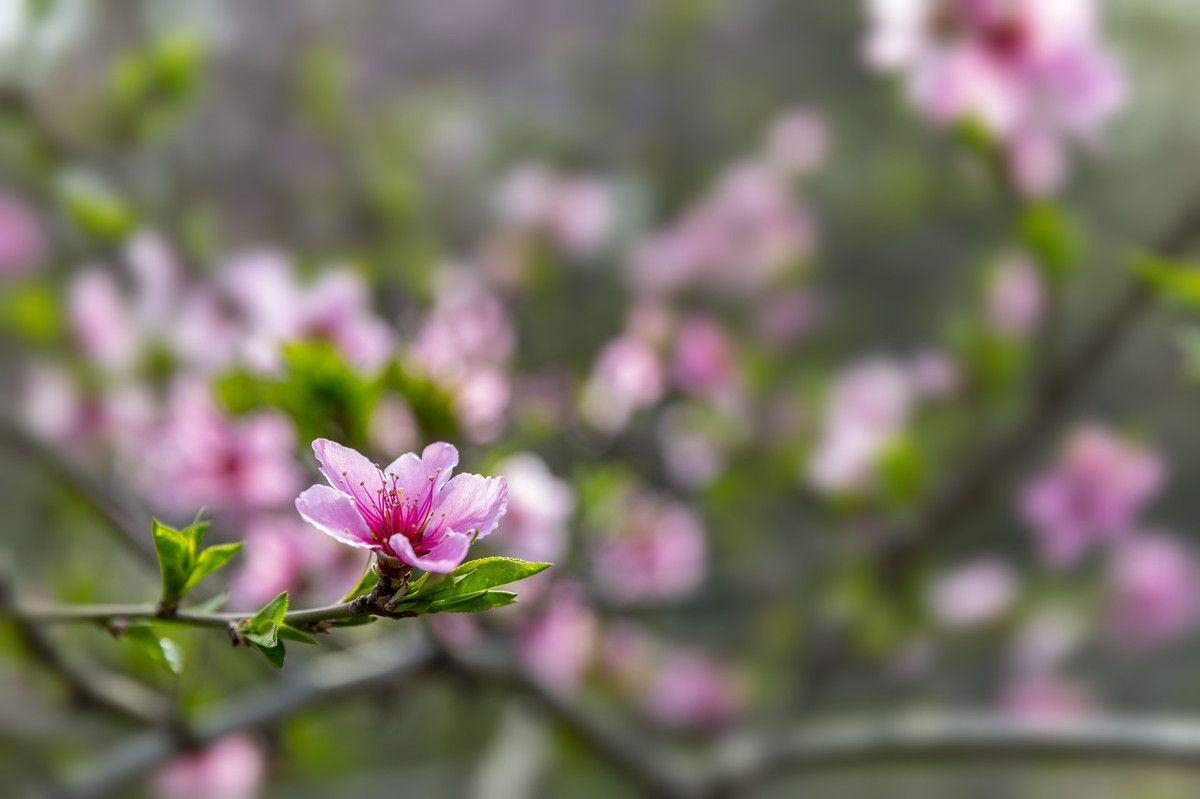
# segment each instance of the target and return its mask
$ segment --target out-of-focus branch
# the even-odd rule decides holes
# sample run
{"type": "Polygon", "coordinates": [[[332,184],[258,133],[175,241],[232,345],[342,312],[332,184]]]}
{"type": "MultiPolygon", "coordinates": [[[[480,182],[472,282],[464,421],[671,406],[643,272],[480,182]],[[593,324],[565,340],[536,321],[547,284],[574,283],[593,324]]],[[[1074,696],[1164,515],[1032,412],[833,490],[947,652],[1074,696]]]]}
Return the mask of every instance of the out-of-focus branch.
{"type": "Polygon", "coordinates": [[[176,725],[172,735],[159,731],[135,736],[99,756],[60,786],[55,786],[46,793],[50,796],[80,799],[115,795],[137,778],[144,776],[190,748],[206,746],[231,733],[263,729],[312,708],[353,694],[400,684],[405,677],[430,667],[436,660],[436,650],[422,639],[408,638],[401,641],[391,639],[324,656],[306,668],[285,674],[283,681],[224,702],[191,723],[176,725]]]}
{"type": "MultiPolygon", "coordinates": [[[[1154,293],[1145,283],[1135,278],[1097,319],[1071,351],[1047,371],[1046,378],[1036,386],[1023,412],[1015,423],[968,459],[942,491],[935,494],[910,524],[888,532],[883,543],[887,566],[903,571],[914,556],[940,540],[958,524],[973,513],[982,510],[994,491],[1005,485],[1026,454],[1058,426],[1079,397],[1116,353],[1124,339],[1153,303],[1154,293]]],[[[1183,212],[1151,248],[1155,253],[1169,257],[1179,255],[1200,233],[1200,202],[1196,202],[1183,212]]]]}
{"type": "Polygon", "coordinates": [[[1023,722],[989,715],[923,715],[910,718],[815,722],[794,731],[727,740],[711,757],[702,795],[710,797],[749,794],[764,783],[791,775],[800,776],[825,770],[894,762],[935,762],[974,760],[991,763],[999,759],[1052,759],[1076,762],[1159,764],[1194,768],[1200,765],[1200,719],[1099,717],[1052,723],[1023,722]]]}
{"type": "Polygon", "coordinates": [[[10,581],[0,572],[0,613],[8,617],[21,643],[29,655],[48,671],[61,680],[75,700],[87,706],[107,713],[117,718],[141,724],[154,724],[166,718],[169,708],[167,700],[152,690],[133,680],[92,667],[80,668],[66,659],[46,634],[36,625],[18,616],[5,612],[13,600],[10,581]]]}
{"type": "Polygon", "coordinates": [[[615,719],[594,714],[542,685],[524,670],[504,658],[482,650],[468,652],[447,651],[444,656],[452,671],[466,679],[480,682],[487,686],[509,690],[529,702],[552,721],[570,733],[648,796],[674,799],[693,796],[702,791],[694,770],[676,756],[674,750],[644,738],[615,719]]]}
{"type": "Polygon", "coordinates": [[[37,463],[53,475],[59,485],[70,490],[81,498],[105,523],[123,545],[147,564],[154,565],[156,560],[148,530],[148,522],[138,521],[143,514],[134,509],[136,504],[94,478],[43,442],[28,433],[16,421],[0,415],[0,445],[37,463]]]}

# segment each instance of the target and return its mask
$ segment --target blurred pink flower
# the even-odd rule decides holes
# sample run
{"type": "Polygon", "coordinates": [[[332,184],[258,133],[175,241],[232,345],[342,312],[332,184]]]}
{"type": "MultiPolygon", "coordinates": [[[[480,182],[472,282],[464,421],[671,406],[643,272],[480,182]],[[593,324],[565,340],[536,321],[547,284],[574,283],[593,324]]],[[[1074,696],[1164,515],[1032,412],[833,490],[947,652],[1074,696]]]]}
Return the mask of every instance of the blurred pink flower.
{"type": "Polygon", "coordinates": [[[823,166],[827,159],[830,146],[830,134],[827,122],[822,114],[808,109],[792,109],[778,116],[772,123],[768,131],[764,155],[766,163],[783,174],[790,176],[801,176],[810,174],[823,166]]]}
{"type": "Polygon", "coordinates": [[[368,434],[372,450],[385,452],[407,450],[416,446],[420,435],[419,426],[408,403],[399,394],[387,394],[380,398],[372,411],[368,434]]]}
{"type": "Polygon", "coordinates": [[[717,441],[698,424],[689,408],[677,405],[667,409],[662,413],[657,430],[657,437],[662,453],[663,464],[669,476],[674,482],[687,489],[697,489],[708,485],[720,475],[725,465],[725,455],[717,441]]]}
{"type": "Polygon", "coordinates": [[[1058,668],[1074,653],[1083,642],[1087,632],[1084,621],[1078,614],[1067,608],[1058,606],[1047,606],[1039,609],[1024,621],[1014,637],[1011,655],[1012,666],[1018,671],[1024,673],[1046,673],[1058,668]]]}
{"type": "Polygon", "coordinates": [[[665,393],[665,381],[659,357],[652,347],[636,337],[624,335],[609,342],[601,351],[583,390],[581,409],[584,419],[601,431],[612,434],[618,432],[626,426],[636,412],[657,402],[665,393]]]}
{"type": "Polygon", "coordinates": [[[231,602],[235,607],[257,609],[286,589],[294,596],[304,591],[323,600],[333,601],[346,593],[365,569],[364,558],[347,557],[349,552],[332,541],[313,541],[305,525],[292,518],[271,515],[254,519],[245,527],[244,546],[239,565],[231,586],[231,602]]]}
{"type": "Polygon", "coordinates": [[[777,346],[787,345],[803,338],[821,323],[824,309],[819,299],[807,291],[793,291],[765,298],[762,306],[755,320],[756,328],[759,336],[768,343],[777,346]]]}
{"type": "Polygon", "coordinates": [[[612,602],[625,603],[677,599],[696,589],[704,579],[707,569],[707,546],[703,524],[688,507],[679,502],[647,494],[638,494],[626,502],[618,526],[599,542],[592,558],[592,575],[597,586],[612,602]]]}
{"type": "Polygon", "coordinates": [[[996,620],[1011,608],[1018,589],[1017,575],[1006,562],[996,557],[982,557],[942,575],[933,584],[929,597],[930,610],[934,618],[945,628],[962,629],[980,626],[996,620]]]}
{"type": "Polygon", "coordinates": [[[329,486],[315,485],[302,492],[294,504],[304,519],[334,539],[353,547],[368,549],[428,572],[450,572],[462,562],[472,542],[490,535],[506,512],[507,488],[506,478],[464,473],[450,478],[459,461],[457,448],[441,441],[427,446],[421,456],[407,452],[382,470],[356,451],[325,439],[316,439],[312,447],[329,486]]]}
{"type": "Polygon", "coordinates": [[[653,294],[674,292],[690,284],[709,288],[755,291],[763,288],[788,267],[807,258],[813,246],[815,224],[809,211],[794,195],[786,179],[763,164],[746,161],[725,171],[710,191],[669,227],[650,236],[636,248],[630,263],[630,277],[636,289],[653,294]]]}
{"type": "Polygon", "coordinates": [[[585,256],[594,252],[603,245],[613,227],[615,211],[611,187],[600,178],[585,175],[563,176],[541,163],[529,163],[516,167],[502,181],[495,197],[496,210],[502,222],[520,230],[545,234],[557,245],[573,255],[585,256]]]}
{"type": "Polygon", "coordinates": [[[442,282],[436,303],[424,320],[416,340],[409,352],[410,362],[434,380],[454,393],[456,409],[469,437],[478,443],[487,443],[495,439],[502,431],[511,397],[510,379],[505,369],[515,349],[516,334],[504,305],[498,297],[488,291],[473,277],[459,269],[447,269],[442,274],[442,282]]]}
{"type": "Polygon", "coordinates": [[[1051,724],[1082,719],[1095,711],[1095,703],[1090,693],[1084,686],[1053,674],[1043,673],[1033,673],[1016,677],[1003,687],[999,701],[1002,712],[1015,720],[1033,724],[1051,724]]]}
{"type": "Polygon", "coordinates": [[[497,465],[497,471],[507,479],[509,487],[508,510],[500,526],[506,553],[531,561],[556,561],[561,559],[567,547],[567,524],[575,504],[574,494],[568,483],[555,477],[542,459],[533,453],[521,452],[510,456],[497,465]]]}
{"type": "Polygon", "coordinates": [[[808,479],[817,490],[832,493],[862,490],[871,482],[876,461],[907,424],[914,398],[912,382],[906,370],[893,360],[882,358],[871,358],[852,365],[837,375],[827,403],[820,439],[808,465],[808,479]]]}
{"type": "Polygon", "coordinates": [[[652,677],[658,648],[650,633],[638,623],[626,620],[620,620],[613,623],[605,630],[600,655],[600,663],[605,677],[625,691],[644,691],[646,682],[652,677]]]}
{"type": "Polygon", "coordinates": [[[675,348],[671,368],[675,382],[684,391],[703,396],[713,396],[725,393],[736,379],[736,360],[733,348],[723,328],[715,319],[705,316],[694,316],[683,321],[676,335],[675,348]]]}
{"type": "Polygon", "coordinates": [[[738,678],[723,666],[700,654],[689,652],[676,652],[668,655],[660,664],[644,700],[646,709],[658,724],[673,728],[712,729],[727,725],[740,714],[745,704],[744,691],[738,678]]]}
{"type": "Polygon", "coordinates": [[[908,367],[914,391],[922,397],[934,399],[949,397],[958,392],[962,385],[962,374],[956,361],[943,351],[934,349],[926,349],[915,355],[910,361],[908,367]]]}
{"type": "Polygon", "coordinates": [[[73,280],[69,288],[68,313],[73,335],[86,356],[107,370],[127,370],[134,365],[142,344],[137,327],[116,280],[109,272],[98,266],[93,266],[86,269],[73,280]]]}
{"type": "Polygon", "coordinates": [[[265,411],[238,418],[228,418],[217,408],[206,384],[183,379],[173,387],[165,417],[154,435],[134,444],[139,460],[142,485],[155,502],[171,510],[193,513],[204,507],[218,513],[242,513],[279,507],[297,490],[302,476],[293,455],[295,434],[289,419],[275,412],[265,411]]]}
{"type": "Polygon", "coordinates": [[[1093,425],[1078,430],[1070,436],[1055,467],[1035,478],[1024,488],[1020,500],[1021,514],[1037,535],[1042,556],[1053,567],[1067,567],[1075,565],[1093,542],[1114,540],[1129,532],[1144,505],[1158,494],[1164,481],[1166,467],[1156,454],[1140,446],[1123,441],[1104,428],[1093,425]]]}
{"type": "Polygon", "coordinates": [[[157,772],[153,781],[155,794],[162,799],[251,799],[260,794],[266,776],[267,762],[262,746],[248,735],[234,734],[220,739],[205,749],[176,758],[157,772]]]}
{"type": "Polygon", "coordinates": [[[526,624],[518,634],[519,653],[522,661],[536,679],[551,689],[562,694],[572,694],[578,691],[595,654],[599,631],[596,616],[584,602],[581,587],[572,583],[560,583],[554,587],[551,598],[541,613],[526,624]]]}
{"type": "Polygon", "coordinates": [[[986,288],[986,318],[991,328],[1002,335],[1018,337],[1030,333],[1042,318],[1045,306],[1045,295],[1042,278],[1035,264],[1024,254],[1014,254],[1003,259],[991,273],[986,288]]]}
{"type": "Polygon", "coordinates": [[[0,192],[0,275],[9,277],[25,274],[43,265],[47,257],[48,246],[41,221],[30,206],[14,195],[0,192]]]}
{"type": "Polygon", "coordinates": [[[1182,541],[1166,535],[1153,534],[1140,536],[1123,543],[1114,550],[1111,568],[1112,602],[1109,614],[1109,629],[1114,645],[1131,650],[1140,650],[1171,642],[1194,629],[1200,610],[1200,568],[1194,555],[1182,541]]]}
{"type": "Polygon", "coordinates": [[[1066,174],[1064,146],[1071,141],[1094,145],[1104,124],[1124,104],[1124,76],[1099,39],[1098,4],[1093,0],[1016,0],[1004,3],[998,0],[869,0],[867,4],[871,25],[865,48],[866,61],[878,70],[905,74],[909,97],[922,112],[940,126],[972,119],[998,138],[1008,153],[1015,184],[1025,193],[1037,196],[1057,190],[1066,174]]]}
{"type": "Polygon", "coordinates": [[[284,331],[284,339],[317,340],[329,341],[356,367],[370,371],[378,369],[386,362],[392,351],[393,337],[390,328],[374,314],[370,307],[370,297],[367,285],[359,275],[344,269],[323,272],[312,284],[299,290],[295,317],[292,321],[292,329],[284,331]]]}

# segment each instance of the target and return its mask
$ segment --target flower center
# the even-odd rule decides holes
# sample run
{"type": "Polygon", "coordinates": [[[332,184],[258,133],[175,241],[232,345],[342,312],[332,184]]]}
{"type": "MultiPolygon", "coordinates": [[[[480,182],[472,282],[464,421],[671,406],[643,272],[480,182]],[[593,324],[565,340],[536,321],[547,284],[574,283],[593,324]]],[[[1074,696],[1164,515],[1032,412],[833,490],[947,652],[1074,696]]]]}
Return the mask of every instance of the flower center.
{"type": "Polygon", "coordinates": [[[352,484],[345,472],[341,473],[341,482],[344,491],[351,496],[359,513],[366,522],[379,543],[384,544],[394,534],[403,534],[412,542],[415,549],[422,543],[430,529],[438,477],[442,470],[438,468],[427,478],[426,485],[420,492],[410,492],[408,496],[399,484],[399,477],[393,473],[385,473],[377,467],[381,487],[373,489],[361,481],[356,485],[352,484]]]}

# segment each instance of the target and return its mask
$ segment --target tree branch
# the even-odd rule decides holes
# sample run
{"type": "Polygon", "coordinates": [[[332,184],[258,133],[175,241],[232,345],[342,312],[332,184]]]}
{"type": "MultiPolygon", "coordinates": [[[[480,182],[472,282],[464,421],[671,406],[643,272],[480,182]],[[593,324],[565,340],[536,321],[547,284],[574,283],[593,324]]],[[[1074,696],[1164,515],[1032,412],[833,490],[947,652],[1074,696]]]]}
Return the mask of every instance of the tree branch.
{"type": "Polygon", "coordinates": [[[747,793],[767,782],[789,775],[809,774],[823,770],[893,762],[941,762],[945,761],[1049,758],[1079,762],[1161,764],[1193,768],[1200,765],[1200,719],[1129,717],[1098,717],[1051,724],[1018,721],[990,715],[935,715],[814,723],[789,733],[744,737],[728,741],[713,754],[710,771],[705,778],[705,796],[726,796],[747,793]]]}

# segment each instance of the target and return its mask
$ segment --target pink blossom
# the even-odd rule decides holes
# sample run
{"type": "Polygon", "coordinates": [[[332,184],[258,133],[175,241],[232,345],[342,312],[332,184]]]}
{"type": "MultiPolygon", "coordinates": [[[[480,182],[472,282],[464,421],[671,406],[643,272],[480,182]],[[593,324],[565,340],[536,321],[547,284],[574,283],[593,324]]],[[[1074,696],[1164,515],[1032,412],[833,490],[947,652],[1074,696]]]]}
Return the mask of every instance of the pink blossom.
{"type": "Polygon", "coordinates": [[[1114,540],[1128,533],[1144,505],[1158,494],[1164,481],[1165,466],[1156,454],[1140,446],[1121,440],[1105,429],[1094,425],[1082,428],[1070,436],[1055,467],[1032,480],[1023,490],[1020,501],[1022,515],[1037,535],[1042,555],[1049,564],[1060,568],[1075,565],[1093,542],[1114,540]]]}
{"type": "Polygon", "coordinates": [[[625,603],[675,599],[686,595],[697,588],[704,578],[707,568],[707,549],[704,529],[699,519],[683,504],[643,493],[628,501],[616,529],[601,541],[593,555],[592,572],[595,583],[611,601],[625,603]]]}
{"type": "Polygon", "coordinates": [[[545,234],[556,244],[571,254],[584,257],[594,252],[603,245],[613,226],[615,213],[611,187],[600,178],[585,175],[565,176],[556,173],[544,164],[532,163],[516,167],[502,182],[496,196],[497,212],[503,222],[517,229],[545,234]]]}
{"type": "Polygon", "coordinates": [[[1015,254],[1007,257],[993,270],[988,280],[986,291],[986,315],[989,325],[1001,335],[1019,337],[1030,333],[1039,322],[1044,312],[1045,298],[1042,278],[1035,264],[1022,254],[1015,254]]]}
{"type": "Polygon", "coordinates": [[[46,259],[48,247],[41,221],[29,206],[16,196],[0,192],[0,275],[13,276],[25,274],[41,266],[46,259]]]}
{"type": "Polygon", "coordinates": [[[379,399],[371,414],[368,435],[372,449],[378,451],[392,451],[407,450],[415,446],[419,438],[419,426],[408,403],[398,394],[388,394],[379,399]]]}
{"type": "Polygon", "coordinates": [[[509,484],[508,511],[500,526],[505,543],[505,551],[517,557],[533,561],[558,561],[564,553],[567,545],[567,524],[575,504],[574,494],[569,484],[553,475],[545,462],[535,454],[523,452],[508,457],[497,466],[497,470],[504,475],[509,484]]]}
{"type": "Polygon", "coordinates": [[[132,382],[122,383],[100,392],[86,391],[64,370],[48,364],[39,364],[30,368],[23,378],[18,405],[20,422],[34,435],[74,454],[86,453],[97,447],[112,446],[126,450],[135,443],[142,441],[152,426],[155,411],[152,398],[144,387],[132,382]]]}
{"type": "Polygon", "coordinates": [[[828,399],[820,439],[808,466],[808,480],[819,490],[832,493],[866,489],[871,479],[875,463],[907,423],[913,402],[913,389],[909,375],[900,365],[890,359],[872,358],[853,365],[838,375],[828,399]]]}
{"type": "Polygon", "coordinates": [[[1003,687],[999,701],[1002,712],[1013,719],[1030,724],[1052,724],[1082,719],[1095,711],[1095,703],[1090,692],[1083,685],[1052,674],[1034,673],[1017,677],[1003,687]]]}
{"type": "Polygon", "coordinates": [[[1014,638],[1011,655],[1012,665],[1018,671],[1024,673],[1047,673],[1059,667],[1083,644],[1086,632],[1084,621],[1078,614],[1067,608],[1056,606],[1048,606],[1040,609],[1022,623],[1014,638]]]}
{"type": "Polygon", "coordinates": [[[342,595],[364,570],[363,558],[345,557],[350,552],[332,541],[313,542],[306,528],[298,520],[271,515],[254,519],[247,525],[239,567],[231,587],[231,602],[238,607],[258,608],[283,591],[289,591],[294,596],[303,590],[332,602],[342,595]]]}
{"type": "Polygon", "coordinates": [[[955,569],[939,577],[935,582],[929,596],[930,609],[935,619],[946,628],[959,629],[975,627],[994,621],[1010,608],[1015,598],[1018,586],[1015,573],[1007,563],[996,557],[983,557],[955,569]]]}
{"type": "Polygon", "coordinates": [[[72,281],[69,289],[68,310],[72,331],[84,354],[107,370],[125,370],[131,368],[140,353],[141,343],[140,332],[116,280],[109,272],[98,266],[93,266],[86,269],[72,281]]]}
{"type": "Polygon", "coordinates": [[[450,572],[463,561],[472,542],[494,531],[506,511],[508,487],[505,478],[465,473],[450,478],[459,461],[457,448],[441,441],[427,446],[421,456],[408,452],[381,469],[356,451],[325,439],[315,439],[312,447],[329,486],[315,485],[302,492],[295,502],[300,515],[327,535],[350,546],[369,550],[429,572],[450,572]]]}
{"type": "Polygon", "coordinates": [[[1124,75],[1100,42],[1095,0],[1017,0],[1010,2],[963,0],[870,0],[867,5],[872,27],[866,45],[866,61],[880,71],[903,73],[912,102],[936,124],[947,125],[969,119],[981,124],[1004,145],[1017,188],[1035,197],[1057,190],[1066,175],[1064,148],[1070,141],[1093,145],[1103,125],[1124,104],[1124,75]]]}
{"type": "Polygon", "coordinates": [[[759,336],[768,343],[777,346],[787,345],[803,338],[821,323],[823,311],[822,302],[807,291],[793,291],[766,298],[755,320],[756,328],[759,336]]]}
{"type": "Polygon", "coordinates": [[[762,289],[789,266],[804,260],[812,250],[815,226],[807,208],[795,197],[785,178],[762,164],[750,162],[738,164],[723,173],[710,192],[668,228],[652,235],[637,247],[630,265],[632,282],[640,290],[651,293],[669,293],[690,285],[745,291],[762,289]]]}
{"type": "Polygon", "coordinates": [[[259,795],[264,783],[267,768],[266,757],[261,745],[247,735],[233,734],[220,739],[205,749],[176,758],[160,770],[154,777],[154,791],[160,799],[250,799],[259,795]]]}
{"type": "Polygon", "coordinates": [[[1111,569],[1112,597],[1109,622],[1111,637],[1115,645],[1132,650],[1146,649],[1175,640],[1193,629],[1200,613],[1200,571],[1194,555],[1180,540],[1160,533],[1131,539],[1115,549],[1111,569]]]}
{"type": "Polygon", "coordinates": [[[302,477],[292,452],[295,442],[294,428],[286,417],[274,412],[261,412],[238,418],[227,418],[215,405],[206,385],[186,379],[174,386],[164,420],[154,435],[140,443],[142,483],[155,501],[166,508],[189,513],[203,507],[218,512],[240,513],[277,507],[294,494],[302,477]]]}
{"type": "Polygon", "coordinates": [[[625,427],[636,412],[657,402],[663,395],[665,388],[663,369],[657,354],[652,347],[636,337],[626,335],[610,341],[601,351],[583,391],[581,410],[584,418],[595,427],[607,433],[616,433],[625,427]]]}
{"type": "Polygon", "coordinates": [[[598,637],[598,625],[595,613],[583,603],[582,590],[574,583],[556,585],[552,597],[541,614],[530,621],[518,634],[519,653],[522,661],[536,679],[551,689],[562,694],[572,694],[577,692],[595,653],[598,637]]]}
{"type": "Polygon", "coordinates": [[[293,330],[285,331],[285,338],[329,341],[356,367],[370,371],[380,368],[392,352],[393,338],[390,328],[374,315],[370,307],[370,297],[366,284],[360,276],[347,270],[324,271],[309,287],[301,289],[293,330]]]}
{"type": "Polygon", "coordinates": [[[745,700],[741,682],[729,670],[700,654],[688,652],[677,652],[669,655],[660,665],[644,700],[646,709],[658,723],[672,728],[711,729],[727,725],[737,717],[743,708],[745,700]]]}
{"type": "Polygon", "coordinates": [[[676,337],[675,350],[671,368],[675,381],[682,390],[699,395],[710,396],[720,394],[729,389],[735,378],[736,363],[734,351],[727,335],[718,322],[710,317],[697,316],[685,320],[680,327],[676,337]]]}
{"type": "Polygon", "coordinates": [[[658,644],[640,624],[622,619],[614,623],[605,630],[600,655],[600,663],[605,677],[626,691],[642,690],[651,677],[658,657],[658,644]]]}
{"type": "Polygon", "coordinates": [[[782,114],[773,121],[768,131],[764,159],[771,167],[788,176],[800,176],[809,174],[822,167],[827,159],[830,146],[830,135],[826,119],[818,112],[807,109],[793,109],[782,114]]]}
{"type": "Polygon", "coordinates": [[[717,441],[698,422],[686,407],[675,406],[665,410],[661,416],[657,431],[657,435],[665,468],[672,480],[684,488],[697,489],[708,485],[720,475],[725,465],[725,455],[717,441]]]}
{"type": "Polygon", "coordinates": [[[944,398],[955,394],[961,387],[962,375],[958,365],[946,352],[933,349],[926,349],[914,356],[909,363],[909,372],[914,390],[918,395],[928,398],[944,398]]]}

